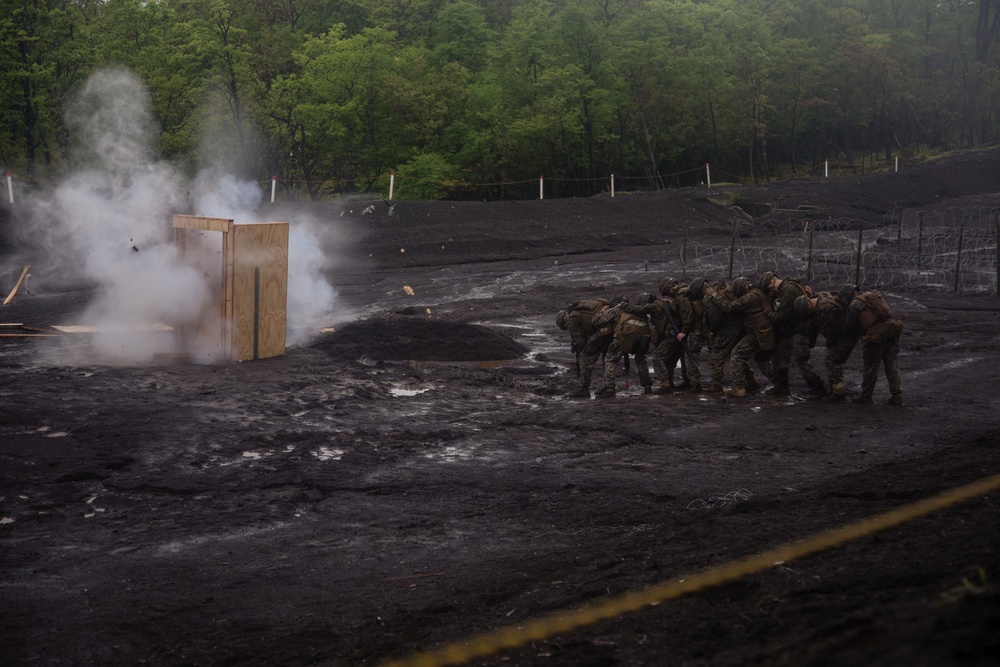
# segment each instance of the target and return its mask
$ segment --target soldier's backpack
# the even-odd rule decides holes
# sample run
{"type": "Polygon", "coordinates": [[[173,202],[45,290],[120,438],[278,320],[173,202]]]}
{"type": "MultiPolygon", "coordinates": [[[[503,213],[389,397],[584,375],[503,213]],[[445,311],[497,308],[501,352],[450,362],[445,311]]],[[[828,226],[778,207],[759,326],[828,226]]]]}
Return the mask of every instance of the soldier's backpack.
{"type": "Polygon", "coordinates": [[[569,316],[579,318],[582,329],[589,335],[593,331],[592,321],[594,314],[603,308],[609,305],[608,299],[589,299],[575,302],[567,306],[566,310],[569,311],[569,316]]]}
{"type": "Polygon", "coordinates": [[[892,318],[892,313],[891,308],[881,295],[875,291],[868,291],[860,294],[855,297],[861,300],[876,313],[877,319],[892,318]]]}

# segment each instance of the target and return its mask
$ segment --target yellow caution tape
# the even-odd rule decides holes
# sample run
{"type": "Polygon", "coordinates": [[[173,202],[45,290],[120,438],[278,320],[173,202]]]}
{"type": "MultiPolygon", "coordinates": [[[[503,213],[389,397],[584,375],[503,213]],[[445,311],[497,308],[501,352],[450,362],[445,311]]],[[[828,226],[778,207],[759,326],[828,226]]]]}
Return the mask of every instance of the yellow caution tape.
{"type": "Polygon", "coordinates": [[[545,616],[518,626],[491,633],[486,633],[427,652],[416,653],[402,660],[386,662],[384,667],[435,667],[460,664],[475,658],[480,658],[542,640],[691,593],[719,585],[765,569],[826,550],[1000,489],[1000,474],[998,474],[877,516],[713,568],[677,581],[664,582],[647,588],[576,609],[545,616]]]}

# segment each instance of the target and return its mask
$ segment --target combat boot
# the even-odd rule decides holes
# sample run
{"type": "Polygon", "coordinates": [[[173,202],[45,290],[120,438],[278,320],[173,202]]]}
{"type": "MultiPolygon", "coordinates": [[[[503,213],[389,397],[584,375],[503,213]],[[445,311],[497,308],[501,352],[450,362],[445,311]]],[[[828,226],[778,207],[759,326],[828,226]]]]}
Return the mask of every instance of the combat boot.
{"type": "Polygon", "coordinates": [[[810,390],[806,396],[807,400],[818,400],[826,397],[828,393],[822,383],[816,384],[818,385],[811,386],[810,390]]]}
{"type": "Polygon", "coordinates": [[[897,394],[892,394],[888,401],[888,405],[901,406],[902,404],[901,393],[895,393],[897,394]]]}
{"type": "Polygon", "coordinates": [[[852,403],[856,404],[865,405],[871,405],[873,402],[871,395],[861,395],[851,399],[852,403]]]}
{"type": "Polygon", "coordinates": [[[589,388],[583,387],[576,387],[567,394],[567,398],[590,398],[591,394],[589,388]]]}
{"type": "Polygon", "coordinates": [[[733,384],[730,391],[730,396],[740,398],[747,396],[747,391],[745,387],[733,384]]]}
{"type": "Polygon", "coordinates": [[[713,381],[711,385],[704,389],[703,392],[709,394],[723,394],[724,390],[722,383],[713,381]]]}
{"type": "Polygon", "coordinates": [[[750,393],[756,393],[761,390],[761,386],[755,377],[751,377],[748,381],[746,385],[746,391],[750,393]]]}
{"type": "Polygon", "coordinates": [[[840,401],[845,398],[845,386],[843,382],[839,382],[831,385],[832,390],[830,396],[830,400],[840,401]]]}
{"type": "Polygon", "coordinates": [[[643,394],[651,394],[653,393],[652,386],[650,385],[644,385],[643,388],[643,394]]]}
{"type": "Polygon", "coordinates": [[[695,394],[702,393],[703,389],[700,383],[692,383],[689,392],[695,394]]]}
{"type": "Polygon", "coordinates": [[[616,394],[615,388],[613,386],[609,387],[604,387],[595,394],[595,398],[601,399],[614,398],[616,394]]]}
{"type": "Polygon", "coordinates": [[[680,392],[689,390],[692,386],[690,382],[685,379],[678,385],[674,386],[674,391],[680,392]]]}
{"type": "Polygon", "coordinates": [[[669,394],[673,392],[673,389],[668,379],[668,381],[661,382],[659,386],[652,392],[659,395],[665,394],[669,394]]]}

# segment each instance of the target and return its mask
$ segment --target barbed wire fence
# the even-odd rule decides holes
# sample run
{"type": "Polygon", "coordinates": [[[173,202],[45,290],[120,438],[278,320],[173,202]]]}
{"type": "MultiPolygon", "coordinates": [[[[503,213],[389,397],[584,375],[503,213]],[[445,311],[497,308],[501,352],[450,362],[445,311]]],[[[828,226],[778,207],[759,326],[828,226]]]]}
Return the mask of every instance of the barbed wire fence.
{"type": "Polygon", "coordinates": [[[928,211],[895,209],[879,223],[847,218],[822,219],[752,217],[734,213],[732,238],[729,247],[699,243],[684,243],[681,260],[684,274],[731,278],[742,275],[754,276],[764,271],[801,277],[825,290],[855,283],[865,288],[909,290],[920,289],[972,294],[1000,294],[1000,268],[998,264],[998,237],[1000,233],[1000,210],[986,206],[928,211]]]}

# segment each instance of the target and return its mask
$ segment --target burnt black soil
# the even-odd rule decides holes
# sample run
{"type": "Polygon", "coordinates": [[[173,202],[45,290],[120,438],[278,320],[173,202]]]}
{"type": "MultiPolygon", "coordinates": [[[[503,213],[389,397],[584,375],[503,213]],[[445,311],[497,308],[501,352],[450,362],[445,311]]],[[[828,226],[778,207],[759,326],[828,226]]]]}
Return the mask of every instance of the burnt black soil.
{"type": "MultiPolygon", "coordinates": [[[[269,360],[210,365],[175,362],[113,367],[88,359],[86,336],[0,337],[0,662],[5,665],[373,665],[670,581],[897,508],[1000,472],[1000,303],[994,295],[886,292],[906,326],[902,341],[903,407],[888,406],[884,378],[871,406],[804,400],[806,387],[793,368],[793,397],[643,396],[631,371],[613,400],[567,400],[573,376],[568,337],[554,325],[554,312],[573,299],[650,290],[666,270],[677,271],[677,243],[684,225],[694,239],[727,239],[734,210],[693,189],[586,199],[488,203],[404,202],[361,215],[368,202],[297,205],[336,230],[337,265],[328,275],[340,296],[310,342],[269,360]]],[[[861,539],[639,611],[542,638],[473,662],[492,665],[994,665],[1000,650],[1000,494],[994,492],[861,539]]],[[[795,215],[857,216],[877,224],[896,207],[990,206],[1000,179],[1000,151],[984,151],[915,166],[900,174],[772,184],[727,190],[762,220],[795,215]]],[[[0,309],[10,334],[54,334],[51,325],[77,322],[93,290],[67,283],[40,247],[8,246],[2,265],[4,296],[23,263],[32,263],[32,289],[0,309]]],[[[848,363],[848,390],[860,390],[860,353],[848,363]]]]}

